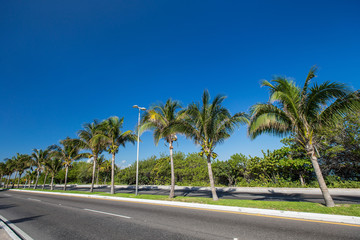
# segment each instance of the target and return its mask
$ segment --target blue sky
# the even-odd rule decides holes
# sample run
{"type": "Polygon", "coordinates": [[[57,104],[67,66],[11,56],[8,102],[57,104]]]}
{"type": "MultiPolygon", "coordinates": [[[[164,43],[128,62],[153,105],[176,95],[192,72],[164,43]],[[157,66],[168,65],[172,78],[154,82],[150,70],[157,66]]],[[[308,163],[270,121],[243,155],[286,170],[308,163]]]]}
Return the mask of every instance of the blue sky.
{"type": "MultiPolygon", "coordinates": [[[[159,1],[1,1],[0,16],[0,159],[11,157],[17,153],[31,153],[33,148],[45,148],[68,136],[74,137],[83,123],[112,116],[125,116],[124,130],[134,129],[137,123],[137,110],[131,107],[135,104],[146,107],[159,101],[165,102],[170,97],[181,101],[184,106],[193,101],[199,101],[204,89],[208,89],[211,95],[223,94],[229,97],[223,103],[232,113],[247,111],[252,104],[266,101],[268,97],[266,89],[260,87],[259,82],[263,79],[271,79],[275,74],[292,77],[301,84],[313,64],[319,65],[318,82],[329,80],[345,82],[356,89],[360,89],[360,5],[358,1],[159,1]]],[[[246,130],[243,126],[229,139],[215,150],[223,161],[236,152],[247,155],[261,155],[261,149],[272,149],[280,147],[279,138],[264,136],[252,141],[247,138],[246,130]]],[[[143,135],[140,147],[140,159],[169,152],[162,141],[156,148],[150,132],[143,135]]],[[[117,163],[130,164],[136,160],[136,146],[130,145],[117,154],[117,163]]],[[[180,138],[174,149],[186,152],[194,152],[200,150],[189,140],[180,138]]]]}

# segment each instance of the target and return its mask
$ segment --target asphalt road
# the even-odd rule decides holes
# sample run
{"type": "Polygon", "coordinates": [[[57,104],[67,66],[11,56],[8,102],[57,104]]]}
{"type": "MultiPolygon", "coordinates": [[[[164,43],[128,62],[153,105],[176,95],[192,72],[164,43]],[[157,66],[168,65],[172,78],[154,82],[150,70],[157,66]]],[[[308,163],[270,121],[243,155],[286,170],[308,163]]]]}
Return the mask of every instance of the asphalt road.
{"type": "Polygon", "coordinates": [[[314,221],[292,220],[288,219],[221,212],[217,211],[201,210],[177,207],[119,201],[91,199],[75,197],[6,191],[0,191],[0,214],[16,225],[34,239],[143,239],[247,239],[275,239],[279,240],[286,239],[324,239],[328,240],[335,239],[360,239],[360,227],[335,224],[322,223],[314,221]]]}
{"type": "MultiPolygon", "coordinates": [[[[292,201],[313,202],[320,203],[324,204],[323,196],[320,194],[291,193],[285,193],[263,192],[240,192],[242,193],[218,191],[217,192],[219,198],[230,199],[260,200],[269,201],[292,201]]],[[[212,198],[211,191],[185,189],[187,190],[176,190],[175,193],[176,196],[207,197],[212,198]]],[[[347,195],[339,195],[331,194],[336,204],[360,204],[360,196],[358,195],[351,196],[347,195]]],[[[159,189],[139,189],[139,194],[164,195],[169,195],[169,190],[159,189]]],[[[116,188],[116,192],[120,193],[134,193],[134,189],[132,189],[121,187],[116,188]]],[[[68,190],[85,191],[89,191],[89,187],[75,187],[71,185],[67,187],[68,190]]],[[[106,186],[94,188],[94,192],[110,192],[110,188],[106,186]]],[[[54,189],[62,190],[64,187],[57,187],[54,189]]],[[[46,189],[50,189],[50,187],[46,186],[46,189]]],[[[41,186],[37,188],[41,189],[41,186]]]]}

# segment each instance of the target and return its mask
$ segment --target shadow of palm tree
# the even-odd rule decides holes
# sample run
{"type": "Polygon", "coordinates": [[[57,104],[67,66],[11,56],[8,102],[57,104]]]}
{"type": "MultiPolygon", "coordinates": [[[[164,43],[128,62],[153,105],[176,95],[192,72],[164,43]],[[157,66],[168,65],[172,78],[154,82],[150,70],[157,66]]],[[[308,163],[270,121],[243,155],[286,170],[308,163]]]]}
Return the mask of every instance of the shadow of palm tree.
{"type": "Polygon", "coordinates": [[[43,216],[45,215],[36,215],[38,216],[27,217],[11,220],[8,221],[12,223],[16,224],[14,223],[19,223],[29,221],[34,220],[43,216]]]}
{"type": "Polygon", "coordinates": [[[14,204],[8,204],[6,205],[0,205],[0,211],[2,209],[6,209],[18,206],[14,204]]]}

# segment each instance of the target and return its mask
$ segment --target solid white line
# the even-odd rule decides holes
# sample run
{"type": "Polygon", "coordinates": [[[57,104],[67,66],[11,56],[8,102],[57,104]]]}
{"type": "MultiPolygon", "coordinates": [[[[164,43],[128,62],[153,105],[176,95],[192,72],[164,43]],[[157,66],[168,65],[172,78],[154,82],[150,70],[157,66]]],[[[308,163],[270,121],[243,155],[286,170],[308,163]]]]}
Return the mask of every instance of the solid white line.
{"type": "Polygon", "coordinates": [[[37,201],[41,201],[41,200],[30,198],[26,198],[29,200],[37,201]]]}
{"type": "Polygon", "coordinates": [[[121,215],[110,213],[104,212],[90,209],[82,209],[84,210],[93,212],[105,214],[115,216],[124,218],[128,219],[132,218],[127,216],[121,215]]]}
{"type": "Polygon", "coordinates": [[[33,238],[32,238],[19,228],[14,224],[1,215],[0,216],[0,223],[7,227],[5,228],[4,228],[8,234],[9,234],[12,239],[20,239],[29,240],[33,240],[33,238]],[[22,237],[23,238],[19,238],[15,233],[15,232],[22,237]],[[6,226],[7,223],[8,226],[6,226]],[[6,224],[4,224],[5,222],[6,224]]]}
{"type": "Polygon", "coordinates": [[[6,196],[12,196],[9,194],[3,194],[6,196]]]}

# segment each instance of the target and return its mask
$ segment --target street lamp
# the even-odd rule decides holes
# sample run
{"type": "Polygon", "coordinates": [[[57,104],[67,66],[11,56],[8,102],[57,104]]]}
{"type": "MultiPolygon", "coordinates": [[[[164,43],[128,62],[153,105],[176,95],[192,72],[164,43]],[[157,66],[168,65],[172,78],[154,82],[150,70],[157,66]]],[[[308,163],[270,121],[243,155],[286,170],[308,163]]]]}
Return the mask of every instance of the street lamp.
{"type": "Polygon", "coordinates": [[[135,108],[139,109],[138,120],[138,129],[137,146],[137,156],[136,173],[136,187],[135,194],[137,197],[138,193],[138,175],[139,159],[139,143],[140,127],[140,112],[141,110],[145,111],[147,109],[143,107],[139,107],[138,105],[134,105],[133,108],[135,108]]]}

